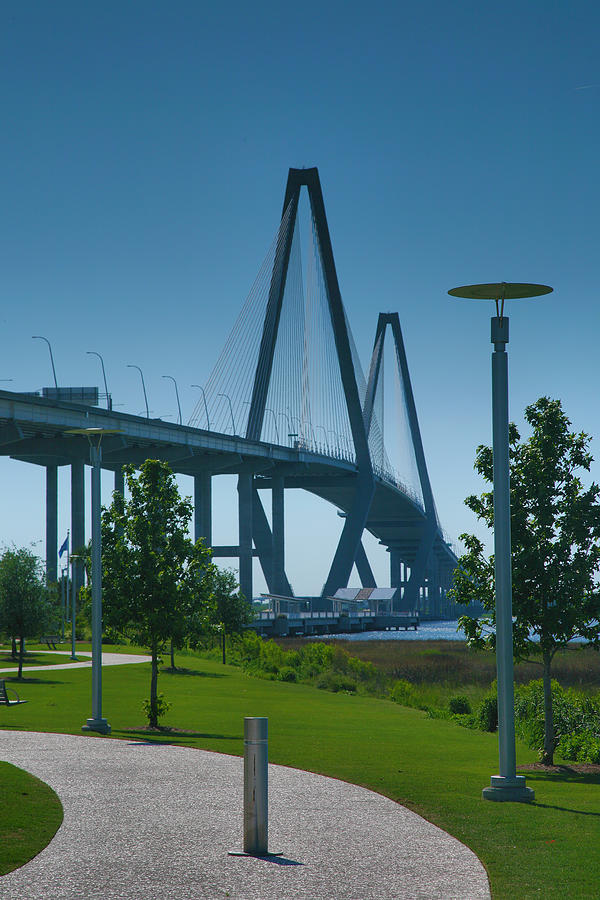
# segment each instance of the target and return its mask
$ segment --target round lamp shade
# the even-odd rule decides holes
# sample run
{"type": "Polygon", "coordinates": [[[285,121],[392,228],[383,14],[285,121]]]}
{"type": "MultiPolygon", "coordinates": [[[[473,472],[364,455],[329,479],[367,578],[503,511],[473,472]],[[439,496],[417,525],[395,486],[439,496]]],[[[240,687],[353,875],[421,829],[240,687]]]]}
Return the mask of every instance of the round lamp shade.
{"type": "Polygon", "coordinates": [[[552,292],[553,288],[546,285],[523,283],[494,283],[460,286],[448,291],[449,295],[462,298],[488,300],[520,299],[540,296],[552,292]]]}

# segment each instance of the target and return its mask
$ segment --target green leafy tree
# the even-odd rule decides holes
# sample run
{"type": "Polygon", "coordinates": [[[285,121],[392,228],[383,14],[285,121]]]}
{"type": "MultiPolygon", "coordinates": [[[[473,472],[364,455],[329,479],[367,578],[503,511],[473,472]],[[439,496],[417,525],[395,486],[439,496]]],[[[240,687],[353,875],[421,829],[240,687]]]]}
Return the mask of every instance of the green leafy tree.
{"type": "Polygon", "coordinates": [[[213,630],[220,634],[222,651],[222,663],[226,664],[226,635],[240,634],[246,625],[253,621],[254,615],[251,606],[239,590],[239,586],[234,572],[213,566],[207,577],[210,593],[209,622],[213,630]]]}
{"type": "Polygon", "coordinates": [[[6,549],[0,558],[0,627],[19,642],[18,671],[18,680],[22,679],[25,639],[39,635],[51,621],[53,609],[44,581],[44,573],[41,561],[27,548],[6,549]]]}
{"type": "Polygon", "coordinates": [[[192,501],[180,497],[175,479],[168,465],[156,460],[146,460],[137,475],[133,466],[123,467],[130,499],[114,492],[112,505],[103,511],[102,522],[103,557],[103,612],[106,625],[148,649],[152,658],[150,696],[147,706],[149,725],[157,728],[160,706],[157,689],[159,658],[172,636],[178,634],[182,621],[190,620],[193,614],[202,619],[202,610],[208,606],[208,594],[205,584],[205,574],[210,565],[209,551],[199,542],[195,545],[187,535],[192,513],[192,501]]]}
{"type": "MultiPolygon", "coordinates": [[[[543,763],[552,764],[555,747],[551,683],[551,668],[554,655],[575,637],[582,637],[595,647],[599,645],[600,591],[598,572],[600,561],[600,487],[593,482],[585,488],[579,474],[589,470],[593,459],[589,451],[590,438],[586,433],[574,433],[559,401],[543,397],[525,409],[525,418],[532,429],[532,435],[523,442],[515,425],[511,424],[509,432],[510,452],[512,567],[513,577],[513,638],[516,658],[540,662],[543,669],[544,703],[544,742],[540,752],[543,763]]],[[[473,535],[465,534],[460,536],[467,548],[455,571],[452,595],[456,603],[467,604],[479,601],[487,612],[480,618],[465,616],[458,619],[470,647],[495,649],[494,559],[485,555],[483,543],[473,535]]],[[[466,498],[465,503],[489,528],[493,528],[493,495],[492,491],[466,498]]],[[[474,468],[489,483],[493,483],[493,460],[491,447],[478,446],[474,468]]]]}

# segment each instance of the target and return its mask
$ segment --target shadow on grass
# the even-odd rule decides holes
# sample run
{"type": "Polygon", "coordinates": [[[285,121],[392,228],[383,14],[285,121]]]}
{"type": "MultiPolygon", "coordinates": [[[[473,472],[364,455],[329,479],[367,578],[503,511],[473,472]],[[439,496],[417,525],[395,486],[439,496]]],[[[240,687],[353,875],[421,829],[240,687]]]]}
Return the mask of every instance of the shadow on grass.
{"type": "Polygon", "coordinates": [[[166,727],[162,729],[150,731],[144,728],[134,729],[121,729],[113,731],[113,733],[137,739],[136,743],[149,744],[178,744],[186,741],[192,738],[207,740],[222,740],[243,741],[243,736],[239,735],[214,733],[203,733],[184,730],[170,729],[166,727]]]}
{"type": "Polygon", "coordinates": [[[600,812],[595,812],[565,807],[549,804],[542,803],[535,801],[529,805],[541,808],[557,810],[590,817],[600,818],[600,812]]]}
{"type": "Polygon", "coordinates": [[[43,685],[62,685],[66,683],[58,680],[52,680],[44,678],[28,677],[24,677],[20,680],[15,677],[8,677],[4,676],[3,680],[12,684],[24,686],[34,685],[38,684],[43,685]]]}
{"type": "Polygon", "coordinates": [[[166,674],[186,676],[191,676],[211,678],[221,678],[232,677],[229,673],[208,672],[199,670],[175,667],[175,669],[168,667],[163,667],[161,670],[161,674],[166,674]]]}
{"type": "Polygon", "coordinates": [[[591,772],[579,771],[568,766],[559,766],[558,771],[546,772],[526,769],[523,767],[519,767],[519,774],[525,774],[528,781],[534,781],[552,784],[557,782],[587,785],[600,785],[600,773],[596,772],[591,772]]]}

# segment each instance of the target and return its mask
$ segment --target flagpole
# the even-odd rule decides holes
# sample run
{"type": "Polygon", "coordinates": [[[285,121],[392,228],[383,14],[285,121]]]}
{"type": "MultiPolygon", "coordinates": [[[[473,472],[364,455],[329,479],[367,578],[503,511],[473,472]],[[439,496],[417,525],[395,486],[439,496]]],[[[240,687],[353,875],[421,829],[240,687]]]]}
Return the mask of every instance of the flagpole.
{"type": "Polygon", "coordinates": [[[65,622],[68,612],[69,584],[69,541],[70,531],[68,528],[67,532],[67,536],[59,551],[59,560],[60,560],[65,549],[67,553],[67,580],[65,586],[64,569],[61,570],[62,592],[62,632],[61,637],[64,642],[65,622]]]}
{"type": "Polygon", "coordinates": [[[67,561],[66,576],[66,586],[63,579],[64,608],[63,613],[63,622],[62,637],[64,641],[64,627],[68,612],[69,588],[69,576],[70,538],[70,530],[68,528],[66,542],[67,561]]]}

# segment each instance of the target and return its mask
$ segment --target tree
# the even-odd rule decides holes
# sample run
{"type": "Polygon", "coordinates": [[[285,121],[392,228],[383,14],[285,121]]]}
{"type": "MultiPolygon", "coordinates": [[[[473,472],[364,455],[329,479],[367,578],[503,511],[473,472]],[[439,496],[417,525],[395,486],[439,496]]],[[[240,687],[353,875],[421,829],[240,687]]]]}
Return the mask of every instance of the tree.
{"type": "Polygon", "coordinates": [[[20,644],[19,655],[18,679],[22,680],[25,639],[37,635],[46,628],[52,613],[49,597],[45,586],[42,562],[27,548],[6,549],[0,558],[0,624],[11,636],[13,640],[18,639],[20,644]]]}
{"type": "Polygon", "coordinates": [[[244,626],[248,624],[253,620],[254,616],[251,606],[240,592],[235,574],[230,570],[222,570],[214,566],[207,577],[210,593],[211,605],[209,613],[209,621],[213,628],[221,634],[222,662],[226,664],[226,635],[241,633],[244,626]]]}
{"type": "Polygon", "coordinates": [[[103,607],[106,624],[148,649],[152,658],[151,669],[150,700],[147,705],[149,725],[157,728],[160,711],[157,691],[159,659],[171,637],[179,631],[180,623],[194,614],[201,618],[203,609],[208,607],[207,592],[204,585],[204,574],[210,566],[209,551],[199,542],[195,545],[187,535],[192,513],[192,501],[180,497],[175,479],[168,465],[156,460],[146,460],[136,476],[134,466],[125,466],[124,471],[130,496],[128,500],[115,491],[111,506],[103,511],[102,522],[103,557],[103,607]]]}
{"type": "MultiPolygon", "coordinates": [[[[589,472],[593,458],[589,450],[589,435],[570,431],[571,423],[563,411],[560,401],[543,397],[525,409],[525,418],[532,429],[532,435],[522,443],[515,424],[510,425],[511,528],[513,584],[513,635],[515,656],[518,660],[533,659],[542,664],[544,695],[544,747],[540,748],[542,761],[551,765],[556,744],[554,729],[551,684],[551,665],[555,653],[576,637],[582,637],[595,647],[599,647],[600,591],[598,572],[600,561],[600,487],[593,482],[585,489],[579,475],[582,470],[589,472]]],[[[459,619],[469,646],[495,649],[494,559],[485,557],[483,544],[474,535],[460,535],[467,548],[455,572],[452,596],[456,602],[464,604],[480,601],[487,613],[478,619],[466,615],[459,619]]],[[[493,492],[466,498],[465,503],[489,528],[493,528],[493,492]]],[[[491,447],[478,446],[474,466],[487,482],[493,483],[493,460],[491,447]]]]}

